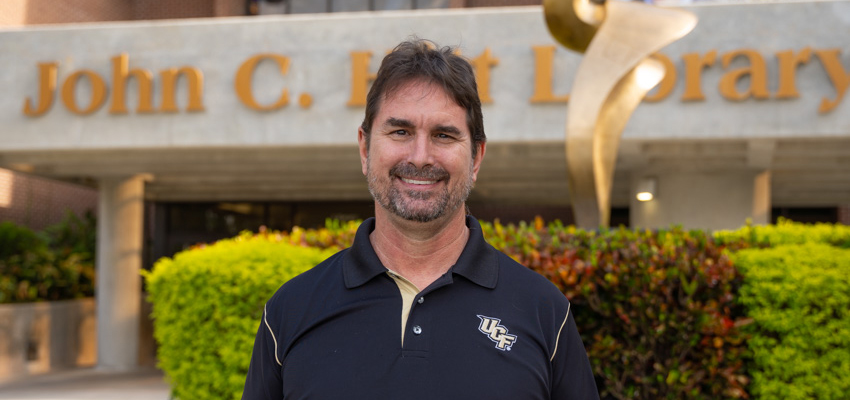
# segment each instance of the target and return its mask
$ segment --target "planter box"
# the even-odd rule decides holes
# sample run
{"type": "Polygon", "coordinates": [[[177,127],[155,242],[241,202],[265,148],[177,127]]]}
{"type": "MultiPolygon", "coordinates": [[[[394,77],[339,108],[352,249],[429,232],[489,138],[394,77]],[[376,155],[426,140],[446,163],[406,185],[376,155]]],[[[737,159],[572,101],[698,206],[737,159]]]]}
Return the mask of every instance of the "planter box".
{"type": "Polygon", "coordinates": [[[82,366],[93,366],[96,362],[96,314],[94,297],[75,300],[13,304],[0,304],[0,381],[5,381],[29,375],[44,373],[49,371],[82,366]]]}

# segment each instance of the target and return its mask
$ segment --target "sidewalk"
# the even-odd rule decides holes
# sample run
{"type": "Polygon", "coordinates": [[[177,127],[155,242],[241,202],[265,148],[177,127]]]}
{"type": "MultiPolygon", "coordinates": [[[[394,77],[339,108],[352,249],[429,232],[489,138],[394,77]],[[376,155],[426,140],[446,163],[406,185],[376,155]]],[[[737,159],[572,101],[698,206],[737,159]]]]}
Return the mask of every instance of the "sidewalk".
{"type": "Polygon", "coordinates": [[[164,382],[162,372],[152,368],[129,372],[108,372],[87,368],[60,372],[25,378],[19,381],[0,384],[0,399],[5,400],[169,400],[169,386],[164,382]]]}

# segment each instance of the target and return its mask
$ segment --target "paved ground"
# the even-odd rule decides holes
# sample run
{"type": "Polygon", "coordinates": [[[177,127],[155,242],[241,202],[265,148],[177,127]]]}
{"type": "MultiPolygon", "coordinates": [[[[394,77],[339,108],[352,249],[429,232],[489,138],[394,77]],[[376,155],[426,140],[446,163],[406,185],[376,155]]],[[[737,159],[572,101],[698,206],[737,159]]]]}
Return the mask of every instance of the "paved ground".
{"type": "Polygon", "coordinates": [[[0,399],[7,400],[169,400],[169,386],[164,382],[162,372],[154,369],[147,369],[130,372],[108,372],[91,369],[77,369],[67,371],[26,378],[22,380],[0,384],[0,399]]]}

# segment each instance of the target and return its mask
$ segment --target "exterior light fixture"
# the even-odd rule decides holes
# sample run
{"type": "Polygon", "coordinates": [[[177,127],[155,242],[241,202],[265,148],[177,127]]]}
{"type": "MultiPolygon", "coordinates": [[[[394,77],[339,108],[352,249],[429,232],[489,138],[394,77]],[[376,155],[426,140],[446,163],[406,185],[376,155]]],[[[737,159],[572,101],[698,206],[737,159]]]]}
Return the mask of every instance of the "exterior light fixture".
{"type": "Polygon", "coordinates": [[[646,178],[642,178],[638,183],[637,188],[637,192],[636,196],[637,200],[644,202],[653,200],[656,194],[656,190],[657,183],[656,178],[652,177],[648,177],[646,178]]]}

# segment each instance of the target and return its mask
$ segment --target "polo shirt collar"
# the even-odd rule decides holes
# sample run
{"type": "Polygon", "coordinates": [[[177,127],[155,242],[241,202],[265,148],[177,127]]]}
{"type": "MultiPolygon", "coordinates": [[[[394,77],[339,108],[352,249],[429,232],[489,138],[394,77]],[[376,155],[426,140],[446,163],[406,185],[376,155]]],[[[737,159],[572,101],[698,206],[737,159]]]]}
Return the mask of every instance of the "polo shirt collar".
{"type": "MultiPolygon", "coordinates": [[[[482,229],[478,221],[473,216],[466,216],[466,223],[470,232],[469,238],[457,262],[449,271],[460,275],[481,286],[492,289],[496,287],[498,276],[498,268],[495,250],[484,240],[482,229]]],[[[369,236],[375,227],[375,218],[369,218],[360,225],[355,235],[354,241],[348,253],[348,258],[343,266],[344,281],[347,288],[353,288],[362,285],[376,276],[388,271],[383,265],[372,247],[369,236]]]]}
{"type": "Polygon", "coordinates": [[[376,276],[387,271],[376,254],[370,242],[369,236],[375,227],[375,218],[369,218],[361,223],[357,230],[353,243],[349,250],[346,261],[343,266],[344,281],[347,288],[353,288],[362,285],[376,276]]]}
{"type": "Polygon", "coordinates": [[[454,273],[458,274],[483,287],[491,289],[495,288],[498,280],[498,267],[496,254],[496,250],[485,241],[480,223],[474,217],[467,215],[466,222],[470,232],[469,238],[465,247],[458,260],[451,270],[454,273]]]}

